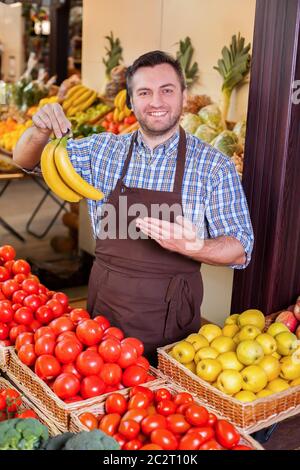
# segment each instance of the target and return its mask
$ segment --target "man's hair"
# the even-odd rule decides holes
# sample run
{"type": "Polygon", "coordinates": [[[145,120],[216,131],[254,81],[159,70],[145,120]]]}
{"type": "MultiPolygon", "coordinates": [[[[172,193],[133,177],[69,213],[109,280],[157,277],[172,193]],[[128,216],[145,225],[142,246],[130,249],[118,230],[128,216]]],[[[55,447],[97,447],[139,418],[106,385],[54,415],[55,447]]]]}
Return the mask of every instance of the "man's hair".
{"type": "Polygon", "coordinates": [[[181,86],[182,92],[186,87],[185,78],[180,64],[178,60],[173,58],[172,56],[162,51],[156,50],[144,54],[136,59],[132,65],[128,67],[126,74],[127,100],[127,105],[130,109],[131,107],[130,99],[132,98],[132,79],[137,70],[142,67],[153,67],[157,65],[164,64],[169,64],[173,68],[177,75],[179,79],[181,86]]]}

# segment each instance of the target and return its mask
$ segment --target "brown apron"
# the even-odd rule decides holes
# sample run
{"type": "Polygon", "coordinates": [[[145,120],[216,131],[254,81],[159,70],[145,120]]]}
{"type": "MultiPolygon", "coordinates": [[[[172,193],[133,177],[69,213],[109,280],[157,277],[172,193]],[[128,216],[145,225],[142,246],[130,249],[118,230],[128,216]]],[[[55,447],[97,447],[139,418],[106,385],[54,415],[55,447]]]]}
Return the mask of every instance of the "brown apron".
{"type": "Polygon", "coordinates": [[[152,204],[178,204],[182,216],[182,184],[185,166],[186,140],[185,132],[180,127],[180,135],[173,192],[151,190],[124,186],[123,180],[129,165],[136,136],[136,132],[132,137],[129,151],[123,169],[122,174],[108,200],[116,209],[117,221],[117,239],[96,239],[96,256],[90,276],[88,294],[88,310],[92,316],[105,315],[113,325],[122,329],[126,336],[136,337],[143,341],[146,355],[152,359],[157,347],[165,345],[182,339],[192,332],[197,332],[200,327],[200,308],[203,296],[203,287],[200,269],[200,263],[177,253],[164,249],[155,241],[149,238],[141,238],[135,239],[119,237],[119,228],[122,221],[127,228],[137,218],[138,214],[133,217],[128,216],[128,211],[122,211],[119,196],[127,196],[127,205],[129,209],[132,204],[142,203],[146,206],[150,217],[152,204]]]}

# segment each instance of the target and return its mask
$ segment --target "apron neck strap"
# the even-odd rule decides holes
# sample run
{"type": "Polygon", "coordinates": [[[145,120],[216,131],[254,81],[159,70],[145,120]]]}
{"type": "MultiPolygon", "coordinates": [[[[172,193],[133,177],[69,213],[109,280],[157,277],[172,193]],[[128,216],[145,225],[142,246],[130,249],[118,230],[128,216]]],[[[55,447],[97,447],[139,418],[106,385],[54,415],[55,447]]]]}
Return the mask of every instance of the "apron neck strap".
{"type": "Polygon", "coordinates": [[[122,181],[126,174],[131,158],[135,141],[136,140],[138,131],[135,131],[132,136],[128,153],[123,167],[120,179],[122,181]]]}

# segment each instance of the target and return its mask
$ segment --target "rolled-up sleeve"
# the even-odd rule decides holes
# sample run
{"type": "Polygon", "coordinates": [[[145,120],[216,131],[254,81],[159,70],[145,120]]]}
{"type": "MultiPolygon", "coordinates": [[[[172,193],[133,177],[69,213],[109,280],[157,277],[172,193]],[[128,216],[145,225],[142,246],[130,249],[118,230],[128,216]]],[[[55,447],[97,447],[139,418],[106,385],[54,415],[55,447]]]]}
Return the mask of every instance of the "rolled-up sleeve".
{"type": "Polygon", "coordinates": [[[245,264],[241,265],[232,265],[231,268],[242,269],[246,268],[250,261],[254,242],[254,236],[247,203],[240,179],[232,162],[228,160],[218,171],[211,188],[210,195],[206,208],[206,217],[208,232],[210,238],[216,238],[220,236],[229,236],[239,240],[245,250],[246,260],[245,264]]]}

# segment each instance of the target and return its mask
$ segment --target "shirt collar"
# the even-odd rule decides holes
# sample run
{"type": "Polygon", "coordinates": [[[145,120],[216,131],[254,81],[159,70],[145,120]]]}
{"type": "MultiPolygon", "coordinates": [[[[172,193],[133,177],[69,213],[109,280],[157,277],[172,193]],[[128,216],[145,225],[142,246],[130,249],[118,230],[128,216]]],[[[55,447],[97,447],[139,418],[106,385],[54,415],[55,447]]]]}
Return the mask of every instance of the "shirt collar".
{"type": "Polygon", "coordinates": [[[142,134],[140,130],[138,130],[137,136],[136,143],[138,147],[141,147],[151,154],[160,153],[161,153],[165,156],[169,157],[173,155],[175,150],[177,150],[178,145],[179,141],[179,130],[176,131],[168,140],[161,144],[157,145],[152,151],[148,146],[145,142],[144,142],[142,134]]]}

